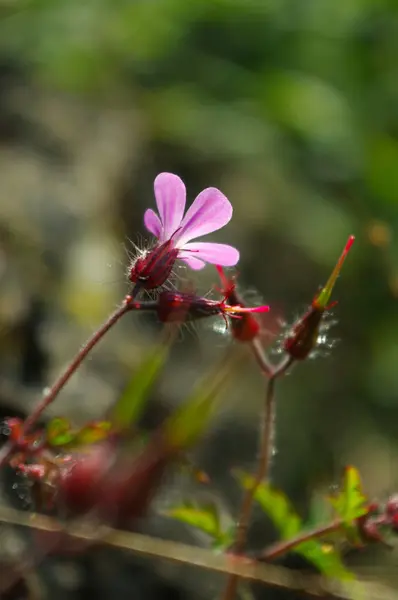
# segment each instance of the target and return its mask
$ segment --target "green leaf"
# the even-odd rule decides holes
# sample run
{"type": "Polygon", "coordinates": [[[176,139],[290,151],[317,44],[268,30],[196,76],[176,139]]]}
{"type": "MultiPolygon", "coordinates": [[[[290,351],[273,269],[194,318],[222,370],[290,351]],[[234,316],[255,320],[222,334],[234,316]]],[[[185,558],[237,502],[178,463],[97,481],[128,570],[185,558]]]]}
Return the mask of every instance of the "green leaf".
{"type": "MultiPolygon", "coordinates": [[[[282,540],[288,541],[300,534],[305,534],[307,528],[303,527],[302,520],[284,493],[262,482],[257,488],[254,497],[279,531],[282,540]]],[[[319,571],[327,576],[345,580],[354,578],[352,573],[346,569],[336,548],[330,544],[325,544],[317,539],[310,539],[299,543],[288,550],[302,556],[317,567],[319,571]]],[[[246,489],[252,489],[256,480],[251,476],[239,470],[236,474],[242,486],[246,489]]]]}
{"type": "Polygon", "coordinates": [[[220,523],[218,511],[216,505],[213,503],[201,506],[196,505],[190,502],[186,502],[178,506],[173,507],[165,511],[163,514],[178,521],[192,526],[204,532],[217,541],[221,534],[220,527],[220,523]]]}
{"type": "Polygon", "coordinates": [[[163,513],[166,516],[193,527],[205,533],[213,539],[212,549],[222,551],[231,546],[233,542],[235,533],[235,527],[230,525],[226,530],[222,530],[221,527],[219,512],[217,505],[214,503],[208,503],[201,506],[191,502],[186,502],[178,506],[170,508],[163,513]]]}
{"type": "Polygon", "coordinates": [[[68,444],[74,440],[74,434],[71,429],[71,425],[68,419],[61,417],[56,417],[49,422],[46,429],[47,443],[51,446],[63,446],[68,444]]]}
{"type": "Polygon", "coordinates": [[[108,421],[96,421],[86,425],[75,434],[74,444],[80,446],[93,444],[103,440],[107,438],[111,430],[112,424],[108,421]]]}
{"type": "Polygon", "coordinates": [[[368,499],[363,493],[361,480],[358,470],[352,466],[348,466],[345,470],[343,482],[340,492],[328,498],[333,507],[337,516],[343,521],[346,530],[348,541],[355,545],[362,545],[361,537],[358,530],[356,519],[368,513],[368,499]]]}
{"type": "Polygon", "coordinates": [[[164,343],[157,346],[149,352],[142,362],[114,407],[112,412],[110,418],[115,428],[120,429],[124,429],[128,427],[138,419],[142,411],[149,394],[149,392],[166,360],[168,353],[168,344],[164,343]]]}
{"type": "Polygon", "coordinates": [[[354,579],[354,574],[347,569],[343,563],[340,554],[333,545],[322,542],[318,540],[312,539],[301,543],[294,547],[293,551],[302,556],[307,560],[316,566],[321,573],[329,577],[345,580],[350,580],[354,579]]]}
{"type": "MultiPolygon", "coordinates": [[[[295,511],[289,500],[284,493],[271,487],[269,484],[261,483],[257,488],[254,497],[271,520],[280,533],[282,539],[289,539],[297,535],[302,530],[302,521],[299,515],[295,511]]],[[[236,471],[236,475],[243,488],[247,490],[254,488],[255,480],[252,476],[241,471],[236,471]]]]}
{"type": "Polygon", "coordinates": [[[340,492],[334,496],[330,496],[329,500],[338,516],[349,525],[350,525],[352,521],[364,515],[368,512],[368,501],[362,490],[362,485],[359,472],[354,466],[348,466],[345,470],[342,488],[340,492]]]}

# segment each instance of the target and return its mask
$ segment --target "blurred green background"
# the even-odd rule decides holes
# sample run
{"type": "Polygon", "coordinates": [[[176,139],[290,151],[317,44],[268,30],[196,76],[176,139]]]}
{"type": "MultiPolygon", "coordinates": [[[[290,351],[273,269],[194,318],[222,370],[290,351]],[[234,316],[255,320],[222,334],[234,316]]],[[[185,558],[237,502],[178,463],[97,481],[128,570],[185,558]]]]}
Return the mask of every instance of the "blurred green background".
{"type": "MultiPolygon", "coordinates": [[[[88,0],[2,0],[0,7],[0,401],[4,409],[27,411],[44,387],[127,290],[125,254],[147,237],[142,222],[144,208],[154,205],[153,179],[160,170],[178,173],[185,181],[191,201],[203,187],[218,186],[234,204],[234,220],[213,239],[236,245],[242,253],[239,268],[241,288],[255,289],[272,308],[267,327],[274,330],[277,317],[290,321],[300,313],[329,274],[350,233],[357,239],[335,290],[337,323],[329,335],[339,342],[329,355],[299,365],[279,387],[277,450],[273,467],[275,481],[305,506],[308,493],[337,482],[344,464],[353,463],[361,470],[368,494],[380,496],[398,488],[398,338],[398,239],[398,4],[393,0],[88,0]]],[[[145,349],[157,338],[154,323],[131,316],[100,346],[55,404],[51,414],[69,414],[78,422],[99,414],[114,400],[145,349]]],[[[228,468],[237,463],[249,466],[255,457],[256,426],[263,395],[263,382],[249,360],[203,450],[202,460],[212,468],[231,507],[235,503],[228,468]]],[[[159,388],[154,423],[161,411],[182,402],[194,379],[200,377],[221,353],[226,340],[208,328],[182,335],[159,388]]],[[[216,281],[210,266],[204,274],[192,277],[203,293],[216,281]]],[[[398,560],[382,554],[381,562],[398,560]]]]}

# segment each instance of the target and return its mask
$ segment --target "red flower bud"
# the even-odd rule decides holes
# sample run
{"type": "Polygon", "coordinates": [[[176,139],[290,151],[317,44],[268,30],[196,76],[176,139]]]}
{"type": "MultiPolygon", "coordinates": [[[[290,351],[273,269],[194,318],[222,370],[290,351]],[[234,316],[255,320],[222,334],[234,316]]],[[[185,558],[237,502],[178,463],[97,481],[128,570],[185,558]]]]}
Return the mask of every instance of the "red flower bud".
{"type": "Polygon", "coordinates": [[[132,283],[139,284],[143,289],[150,290],[155,289],[162,286],[169,277],[179,252],[173,245],[171,239],[147,252],[144,256],[137,258],[135,262],[131,265],[129,272],[129,278],[132,283]]]}

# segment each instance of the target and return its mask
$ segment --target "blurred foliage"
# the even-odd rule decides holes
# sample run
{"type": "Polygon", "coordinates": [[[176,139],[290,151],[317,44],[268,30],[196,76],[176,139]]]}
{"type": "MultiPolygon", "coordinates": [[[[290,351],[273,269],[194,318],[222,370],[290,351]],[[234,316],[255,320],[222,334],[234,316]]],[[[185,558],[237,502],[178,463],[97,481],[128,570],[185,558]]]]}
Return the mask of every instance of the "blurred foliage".
{"type": "Polygon", "coordinates": [[[192,527],[204,533],[212,539],[212,548],[219,551],[226,550],[233,545],[235,528],[230,517],[225,525],[221,523],[221,512],[218,506],[214,502],[199,504],[191,501],[187,501],[177,505],[173,506],[164,511],[163,514],[168,517],[192,527]]]}
{"type": "Polygon", "coordinates": [[[168,355],[169,345],[164,342],[157,345],[147,353],[138,369],[136,371],[113,408],[110,415],[110,419],[116,430],[128,430],[132,428],[141,415],[146,403],[149,400],[151,389],[157,381],[158,374],[164,365],[168,355]]]}
{"type": "MultiPolygon", "coordinates": [[[[261,483],[257,488],[254,497],[278,530],[281,540],[289,540],[293,539],[306,531],[307,527],[302,521],[301,517],[297,514],[288,498],[280,491],[265,483],[261,483]]],[[[311,563],[316,566],[319,571],[327,576],[344,580],[353,578],[353,574],[344,566],[338,547],[324,543],[316,538],[303,541],[292,548],[292,552],[298,553],[311,563]]],[[[352,502],[352,490],[345,481],[346,488],[340,494],[340,500],[350,506],[352,515],[359,518],[363,513],[352,502]]],[[[238,476],[239,481],[244,489],[251,489],[255,483],[253,477],[241,472],[238,476]]],[[[318,526],[323,525],[318,522],[318,526]]]]}

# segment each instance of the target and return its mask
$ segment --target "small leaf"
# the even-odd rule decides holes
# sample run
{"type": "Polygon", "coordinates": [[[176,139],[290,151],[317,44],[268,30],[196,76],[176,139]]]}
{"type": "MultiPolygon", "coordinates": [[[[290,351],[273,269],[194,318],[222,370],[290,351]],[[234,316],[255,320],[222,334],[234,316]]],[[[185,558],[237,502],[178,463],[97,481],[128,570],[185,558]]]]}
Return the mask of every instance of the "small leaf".
{"type": "MultiPolygon", "coordinates": [[[[287,497],[280,491],[273,488],[269,484],[261,483],[257,488],[254,497],[269,517],[279,532],[282,539],[289,539],[295,536],[300,532],[302,524],[301,518],[295,511],[287,497]]],[[[252,476],[241,471],[237,471],[236,475],[241,485],[246,489],[252,489],[256,481],[252,476]]]]}
{"type": "Polygon", "coordinates": [[[352,466],[348,466],[345,470],[344,478],[342,488],[340,492],[334,496],[328,498],[333,507],[337,516],[344,522],[348,539],[352,544],[362,546],[361,537],[358,530],[357,519],[362,516],[368,514],[368,500],[363,493],[361,480],[358,470],[352,466]]]}
{"type": "Polygon", "coordinates": [[[74,440],[74,434],[71,429],[71,425],[68,419],[61,417],[56,417],[49,422],[46,429],[47,439],[47,443],[51,446],[61,446],[69,444],[70,442],[74,440]]]}
{"type": "Polygon", "coordinates": [[[344,580],[354,579],[354,574],[347,569],[343,563],[340,555],[333,545],[323,543],[318,540],[312,539],[301,543],[294,547],[293,551],[299,554],[316,566],[319,571],[326,576],[344,580]]]}
{"type": "MultiPolygon", "coordinates": [[[[235,526],[230,524],[225,530],[221,529],[219,510],[215,503],[210,503],[200,506],[190,502],[186,502],[179,506],[173,507],[164,512],[163,514],[178,521],[189,525],[205,533],[211,537],[213,541],[212,548],[217,551],[223,551],[230,547],[234,541],[235,531],[235,526]]],[[[229,519],[229,523],[233,520],[229,519]]]]}
{"type": "Polygon", "coordinates": [[[108,421],[96,421],[86,425],[75,434],[74,445],[81,446],[93,444],[103,440],[107,438],[111,430],[112,424],[108,421]]]}
{"type": "Polygon", "coordinates": [[[164,512],[165,515],[178,521],[192,526],[204,532],[217,541],[221,535],[219,517],[217,508],[215,504],[208,504],[200,507],[189,502],[187,502],[179,506],[173,507],[164,512]]]}
{"type": "Polygon", "coordinates": [[[357,469],[352,466],[348,466],[345,470],[343,483],[341,491],[336,495],[329,498],[330,501],[338,516],[348,524],[349,524],[354,520],[368,513],[368,501],[362,490],[362,485],[360,475],[357,469]]]}
{"type": "Polygon", "coordinates": [[[128,427],[138,419],[142,411],[149,394],[151,388],[168,355],[168,344],[164,343],[158,345],[148,353],[134,374],[121,396],[116,403],[111,413],[111,420],[114,426],[118,429],[124,429],[128,427]]]}

